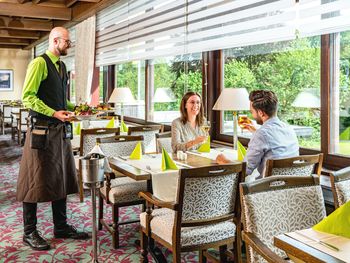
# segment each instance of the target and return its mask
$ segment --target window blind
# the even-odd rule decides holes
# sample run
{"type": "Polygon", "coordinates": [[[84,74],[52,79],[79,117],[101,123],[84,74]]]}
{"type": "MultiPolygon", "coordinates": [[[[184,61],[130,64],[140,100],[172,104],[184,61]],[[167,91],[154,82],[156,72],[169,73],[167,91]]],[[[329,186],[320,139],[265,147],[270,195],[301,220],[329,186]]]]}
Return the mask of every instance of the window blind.
{"type": "Polygon", "coordinates": [[[350,0],[299,0],[299,4],[297,7],[297,12],[298,30],[301,37],[312,36],[333,33],[350,30],[350,0]]]}

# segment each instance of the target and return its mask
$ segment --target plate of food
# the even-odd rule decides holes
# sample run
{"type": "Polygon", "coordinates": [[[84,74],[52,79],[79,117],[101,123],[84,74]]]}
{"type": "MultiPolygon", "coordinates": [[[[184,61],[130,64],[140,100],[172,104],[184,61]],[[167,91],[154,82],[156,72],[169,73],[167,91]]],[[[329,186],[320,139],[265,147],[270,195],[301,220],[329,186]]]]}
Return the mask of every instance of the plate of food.
{"type": "Polygon", "coordinates": [[[86,103],[84,104],[77,105],[74,111],[75,116],[74,117],[79,120],[90,120],[95,119],[99,112],[98,110],[90,106],[86,103]]]}
{"type": "Polygon", "coordinates": [[[106,113],[111,112],[115,112],[115,109],[111,107],[106,103],[101,103],[97,105],[94,109],[100,112],[105,112],[103,113],[108,112],[106,113]]]}

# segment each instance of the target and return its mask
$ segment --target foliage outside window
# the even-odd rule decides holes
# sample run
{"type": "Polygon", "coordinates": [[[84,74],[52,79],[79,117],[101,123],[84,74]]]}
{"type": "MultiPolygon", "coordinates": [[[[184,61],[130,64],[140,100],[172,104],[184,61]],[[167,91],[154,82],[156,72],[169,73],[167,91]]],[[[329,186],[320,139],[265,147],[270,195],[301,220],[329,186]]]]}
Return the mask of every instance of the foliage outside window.
{"type": "Polygon", "coordinates": [[[153,93],[149,119],[153,121],[166,124],[170,124],[174,119],[180,116],[179,108],[183,95],[188,91],[194,91],[202,94],[202,60],[201,53],[197,53],[195,54],[179,55],[179,56],[156,59],[152,61],[154,71],[153,78],[153,87],[150,87],[150,91],[153,93]]]}
{"type": "MultiPolygon", "coordinates": [[[[224,51],[224,87],[243,87],[247,88],[248,92],[259,89],[266,89],[271,90],[276,93],[279,101],[278,116],[281,120],[290,124],[294,129],[298,137],[300,146],[309,148],[320,149],[320,37],[313,37],[289,41],[279,42],[229,49],[224,51]],[[306,98],[312,98],[312,103],[306,98]]],[[[233,129],[232,114],[229,112],[225,112],[223,118],[221,130],[224,134],[228,134],[232,135],[233,129]]],[[[251,137],[250,133],[246,131],[239,131],[239,136],[251,137]]],[[[246,114],[251,118],[250,111],[240,113],[246,114]]]]}
{"type": "MultiPolygon", "coordinates": [[[[133,97],[130,101],[123,103],[124,112],[124,116],[133,117],[143,119],[145,118],[145,61],[135,61],[116,65],[115,72],[116,88],[126,87],[130,89],[133,97]]],[[[117,114],[121,114],[121,105],[115,105],[117,110],[117,114]]]]}
{"type": "Polygon", "coordinates": [[[73,70],[69,72],[69,84],[70,96],[70,100],[73,104],[74,103],[76,102],[75,91],[75,71],[73,70]]]}
{"type": "Polygon", "coordinates": [[[339,54],[339,56],[335,56],[336,61],[334,61],[336,70],[334,74],[335,78],[332,95],[337,99],[332,101],[336,105],[332,105],[333,111],[332,109],[331,120],[332,123],[331,128],[331,140],[334,141],[330,144],[335,146],[330,152],[345,155],[350,155],[350,84],[350,31],[335,34],[337,41],[334,42],[335,48],[335,52],[339,54]]]}

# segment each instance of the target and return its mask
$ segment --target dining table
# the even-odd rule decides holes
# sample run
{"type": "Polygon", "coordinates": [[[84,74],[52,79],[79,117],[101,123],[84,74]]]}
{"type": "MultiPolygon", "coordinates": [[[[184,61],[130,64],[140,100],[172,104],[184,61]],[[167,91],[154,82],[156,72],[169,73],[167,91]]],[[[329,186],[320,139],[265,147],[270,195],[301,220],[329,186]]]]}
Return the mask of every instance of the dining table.
{"type": "Polygon", "coordinates": [[[274,237],[274,245],[280,249],[284,250],[288,256],[292,261],[297,263],[301,262],[310,263],[341,263],[350,262],[350,239],[345,237],[340,236],[317,231],[311,228],[278,235],[274,237]]]}

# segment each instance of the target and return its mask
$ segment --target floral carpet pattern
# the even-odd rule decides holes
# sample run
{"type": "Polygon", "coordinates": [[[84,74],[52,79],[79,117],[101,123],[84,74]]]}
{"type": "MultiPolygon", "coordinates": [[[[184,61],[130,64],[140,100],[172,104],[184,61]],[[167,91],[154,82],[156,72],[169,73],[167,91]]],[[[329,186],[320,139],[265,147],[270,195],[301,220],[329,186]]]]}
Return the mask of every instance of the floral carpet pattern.
{"type": "MultiPolygon", "coordinates": [[[[29,247],[24,245],[22,241],[23,232],[22,209],[22,203],[16,201],[16,186],[17,178],[22,151],[22,148],[15,144],[8,135],[0,135],[0,263],[16,263],[21,262],[34,263],[62,262],[66,263],[85,262],[91,262],[92,258],[92,240],[55,239],[53,235],[53,229],[51,203],[39,203],[37,212],[38,218],[37,228],[51,244],[51,249],[47,251],[34,251],[29,247]]],[[[140,262],[140,248],[134,243],[139,237],[139,224],[129,224],[120,227],[120,243],[121,247],[118,249],[113,249],[111,243],[111,235],[104,229],[98,232],[98,258],[99,262],[114,262],[129,263],[140,262]]],[[[92,209],[91,208],[91,196],[85,191],[85,198],[83,203],[80,204],[78,195],[70,195],[67,200],[67,211],[68,223],[76,226],[78,230],[83,231],[91,232],[92,209]]],[[[139,207],[128,207],[120,211],[121,221],[133,218],[137,218],[139,213],[139,207]]],[[[182,262],[198,262],[198,253],[182,253],[182,262]]],[[[162,249],[168,260],[168,262],[172,262],[172,256],[170,251],[162,249]]],[[[105,218],[110,218],[110,209],[105,209],[105,218]]],[[[149,262],[154,262],[150,256],[149,262]]]]}

